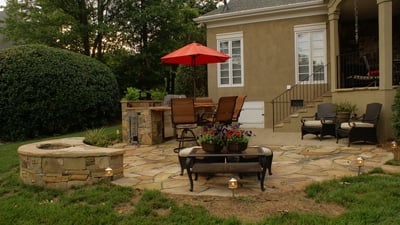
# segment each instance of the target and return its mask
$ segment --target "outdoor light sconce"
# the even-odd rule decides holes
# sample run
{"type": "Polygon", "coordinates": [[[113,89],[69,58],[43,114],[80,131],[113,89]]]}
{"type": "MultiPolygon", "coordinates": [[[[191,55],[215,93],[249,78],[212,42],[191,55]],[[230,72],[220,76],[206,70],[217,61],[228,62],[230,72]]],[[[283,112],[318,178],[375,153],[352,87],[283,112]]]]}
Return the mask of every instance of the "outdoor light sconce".
{"type": "Polygon", "coordinates": [[[234,197],[234,190],[238,188],[238,183],[237,179],[236,179],[232,177],[228,182],[228,188],[232,190],[232,197],[234,197]]]}
{"type": "Polygon", "coordinates": [[[394,160],[399,161],[400,159],[400,153],[397,142],[396,141],[392,141],[391,143],[391,147],[394,155],[394,160]]]}
{"type": "Polygon", "coordinates": [[[362,157],[358,157],[356,160],[356,162],[358,166],[358,175],[362,174],[361,173],[361,167],[365,166],[364,165],[364,159],[362,157]]]}
{"type": "Polygon", "coordinates": [[[112,177],[113,175],[113,169],[111,167],[107,167],[105,170],[105,176],[108,177],[112,177]]]}

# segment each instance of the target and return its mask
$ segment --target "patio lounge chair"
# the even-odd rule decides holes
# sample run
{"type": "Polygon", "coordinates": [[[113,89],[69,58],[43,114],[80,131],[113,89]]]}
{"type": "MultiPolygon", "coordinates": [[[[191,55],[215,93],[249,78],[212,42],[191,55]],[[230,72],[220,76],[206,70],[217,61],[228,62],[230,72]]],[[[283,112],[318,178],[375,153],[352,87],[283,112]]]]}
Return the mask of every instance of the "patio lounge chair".
{"type": "MultiPolygon", "coordinates": [[[[197,127],[197,119],[194,106],[194,98],[171,98],[171,113],[172,123],[174,127],[176,140],[179,142],[178,147],[174,149],[174,153],[178,153],[185,147],[185,142],[191,142],[196,144],[194,145],[199,145],[197,141],[197,137],[194,131],[197,127]]],[[[185,167],[185,158],[179,157],[179,153],[178,156],[181,168],[181,175],[183,175],[183,171],[185,167]]]]}
{"type": "Polygon", "coordinates": [[[348,137],[349,141],[348,142],[348,147],[352,143],[358,142],[362,142],[366,143],[375,144],[377,143],[377,125],[379,120],[379,116],[381,111],[382,105],[381,103],[369,103],[366,107],[366,112],[362,116],[358,118],[352,119],[348,122],[344,122],[340,124],[340,125],[336,130],[337,144],[339,139],[348,137]]]}
{"type": "Polygon", "coordinates": [[[336,119],[335,106],[333,103],[322,103],[317,106],[317,111],[314,116],[303,116],[301,120],[302,124],[301,129],[302,140],[304,135],[309,134],[313,134],[317,136],[321,141],[324,136],[328,135],[335,136],[336,119]]]}

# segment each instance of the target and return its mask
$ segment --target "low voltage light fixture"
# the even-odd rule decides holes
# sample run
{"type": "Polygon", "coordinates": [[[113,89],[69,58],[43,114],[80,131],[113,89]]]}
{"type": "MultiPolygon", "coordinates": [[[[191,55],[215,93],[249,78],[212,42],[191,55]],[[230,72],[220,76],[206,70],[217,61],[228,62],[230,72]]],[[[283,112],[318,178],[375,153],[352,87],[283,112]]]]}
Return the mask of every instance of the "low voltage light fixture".
{"type": "Polygon", "coordinates": [[[108,177],[109,177],[113,176],[113,169],[111,167],[107,167],[105,170],[105,176],[108,177]]]}
{"type": "Polygon", "coordinates": [[[392,141],[391,144],[391,148],[394,150],[396,150],[398,146],[398,145],[396,141],[392,141]]]}
{"type": "Polygon", "coordinates": [[[399,161],[400,159],[400,148],[399,150],[398,145],[396,141],[392,141],[391,144],[392,151],[394,156],[394,160],[399,161]]]}
{"type": "Polygon", "coordinates": [[[364,158],[360,156],[360,157],[357,158],[356,161],[358,168],[358,175],[362,174],[361,173],[361,169],[364,165],[364,158]]]}
{"type": "Polygon", "coordinates": [[[234,197],[234,190],[238,188],[238,183],[237,179],[236,179],[232,177],[228,182],[228,188],[232,190],[232,197],[234,197]]]}

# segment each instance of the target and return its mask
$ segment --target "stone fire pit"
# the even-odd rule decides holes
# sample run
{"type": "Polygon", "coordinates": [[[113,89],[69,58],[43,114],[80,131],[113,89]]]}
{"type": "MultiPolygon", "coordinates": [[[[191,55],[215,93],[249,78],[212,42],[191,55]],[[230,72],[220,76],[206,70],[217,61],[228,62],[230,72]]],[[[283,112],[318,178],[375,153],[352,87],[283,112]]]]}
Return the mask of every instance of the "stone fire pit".
{"type": "Polygon", "coordinates": [[[83,144],[83,137],[70,138],[51,140],[28,144],[19,147],[18,151],[20,163],[20,176],[24,183],[58,189],[66,189],[74,186],[78,186],[92,184],[102,179],[109,179],[114,180],[123,176],[123,157],[124,149],[104,148],[83,144]],[[113,173],[106,173],[106,168],[111,168],[113,173]]]}

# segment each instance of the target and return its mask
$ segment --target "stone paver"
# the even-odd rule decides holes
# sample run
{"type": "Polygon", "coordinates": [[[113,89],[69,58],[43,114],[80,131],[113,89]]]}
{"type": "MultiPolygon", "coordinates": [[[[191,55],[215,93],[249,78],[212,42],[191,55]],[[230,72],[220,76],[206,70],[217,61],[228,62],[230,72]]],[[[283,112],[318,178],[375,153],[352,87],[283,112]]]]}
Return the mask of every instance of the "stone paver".
{"type": "Polygon", "coordinates": [[[274,153],[272,168],[272,175],[267,175],[265,182],[266,190],[262,192],[256,176],[245,176],[242,180],[235,174],[218,174],[209,179],[200,175],[198,180],[194,182],[194,192],[189,192],[189,180],[186,172],[180,177],[180,168],[177,155],[173,151],[177,144],[176,140],[171,140],[159,145],[147,146],[140,146],[131,145],[125,146],[124,167],[124,177],[114,181],[116,185],[129,186],[141,189],[156,189],[166,193],[192,195],[232,196],[232,192],[227,186],[229,178],[236,177],[239,181],[239,187],[235,192],[235,196],[242,196],[274,193],[282,191],[299,190],[311,183],[348,176],[358,176],[358,167],[355,162],[357,157],[362,156],[365,160],[365,165],[361,168],[361,172],[367,172],[378,166],[391,173],[400,173],[400,168],[391,166],[383,165],[388,160],[393,159],[393,153],[383,148],[372,145],[353,145],[347,148],[347,144],[342,138],[338,145],[333,138],[320,141],[312,135],[305,136],[301,141],[299,133],[272,133],[267,129],[260,129],[254,132],[259,134],[249,143],[255,145],[266,146],[272,149],[274,153]]]}

